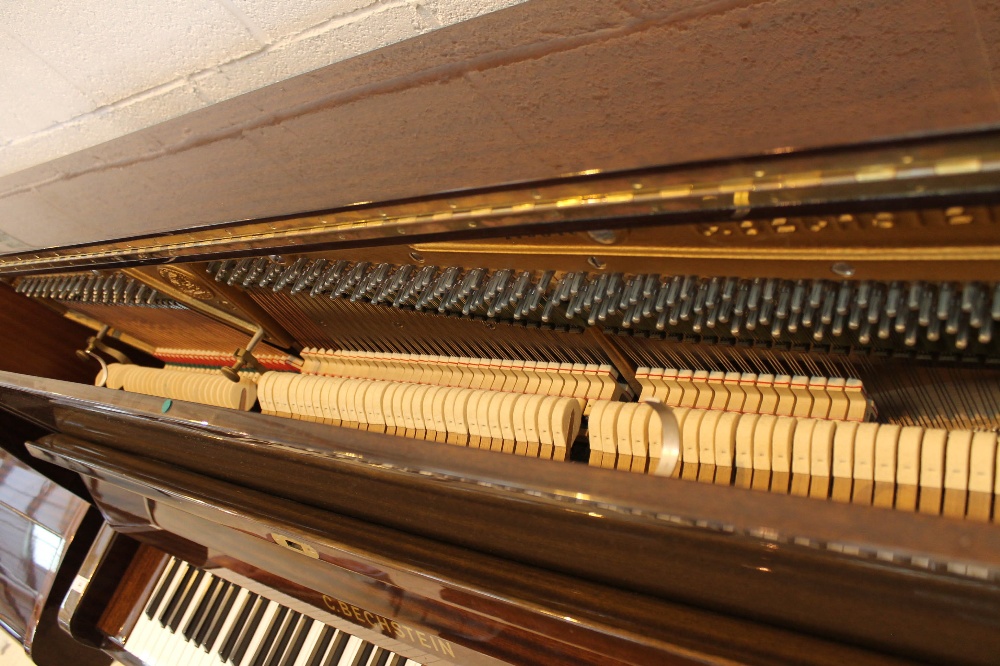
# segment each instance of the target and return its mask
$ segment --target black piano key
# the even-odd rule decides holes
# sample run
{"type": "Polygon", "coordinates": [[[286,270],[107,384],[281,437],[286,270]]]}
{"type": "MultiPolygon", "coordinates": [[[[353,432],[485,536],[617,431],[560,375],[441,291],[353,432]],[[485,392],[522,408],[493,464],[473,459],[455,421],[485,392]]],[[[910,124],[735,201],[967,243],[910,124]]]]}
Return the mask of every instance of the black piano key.
{"type": "Polygon", "coordinates": [[[265,665],[263,666],[279,666],[283,659],[288,653],[290,644],[293,636],[302,623],[302,616],[300,612],[290,611],[282,631],[265,665]]]}
{"type": "Polygon", "coordinates": [[[211,581],[196,609],[192,614],[183,630],[185,640],[190,641],[200,626],[206,620],[208,611],[222,583],[221,579],[211,576],[211,581]]]}
{"type": "Polygon", "coordinates": [[[383,649],[385,648],[378,647],[375,651],[371,659],[370,666],[387,666],[389,660],[393,655],[390,651],[383,649]]]}
{"type": "Polygon", "coordinates": [[[350,666],[367,666],[375,647],[371,642],[364,641],[356,654],[350,663],[350,666]]]}
{"type": "Polygon", "coordinates": [[[166,626],[177,610],[184,595],[190,586],[190,584],[197,572],[194,568],[189,566],[183,575],[169,602],[161,612],[159,616],[159,622],[162,626],[166,626]]]}
{"type": "Polygon", "coordinates": [[[324,657],[332,639],[337,632],[333,627],[325,626],[321,631],[315,647],[307,663],[307,666],[321,666],[324,657]]]}
{"type": "Polygon", "coordinates": [[[226,597],[221,607],[216,615],[208,632],[204,639],[199,639],[199,641],[207,652],[211,651],[227,618],[231,612],[239,612],[239,610],[233,610],[233,606],[238,595],[241,590],[238,586],[231,584],[226,593],[226,597]]]}
{"type": "Polygon", "coordinates": [[[302,650],[305,642],[312,627],[316,621],[311,618],[303,617],[296,630],[294,638],[292,639],[290,648],[278,666],[293,666],[302,650]]]}
{"type": "Polygon", "coordinates": [[[397,654],[393,654],[391,660],[387,666],[405,666],[406,662],[407,662],[407,658],[397,654]]]}
{"type": "Polygon", "coordinates": [[[239,615],[230,628],[228,636],[224,640],[223,645],[219,652],[220,659],[224,662],[228,661],[246,625],[253,610],[259,601],[259,595],[251,592],[247,596],[239,615]]]}
{"type": "Polygon", "coordinates": [[[181,561],[174,558],[166,575],[162,580],[160,585],[154,594],[145,612],[148,619],[152,619],[156,611],[162,603],[172,580],[173,580],[181,566],[181,561]]]}
{"type": "Polygon", "coordinates": [[[252,662],[252,666],[264,666],[271,651],[270,649],[274,644],[280,633],[283,629],[285,619],[290,611],[285,606],[280,606],[272,617],[270,623],[263,637],[252,662]]]}
{"type": "Polygon", "coordinates": [[[230,582],[220,579],[220,585],[210,607],[207,611],[205,619],[198,628],[194,636],[194,641],[196,645],[201,646],[205,644],[210,631],[214,625],[218,624],[225,617],[225,613],[219,613],[229,595],[233,586],[230,582]]]}
{"type": "Polygon", "coordinates": [[[178,607],[168,623],[169,628],[171,632],[176,632],[186,610],[190,605],[198,587],[205,575],[205,571],[197,570],[193,578],[178,607]]]}
{"type": "Polygon", "coordinates": [[[350,635],[342,631],[338,631],[334,640],[327,658],[322,662],[322,666],[336,666],[340,663],[350,639],[350,635]]]}
{"type": "Polygon", "coordinates": [[[244,663],[244,658],[253,640],[253,638],[268,609],[273,602],[262,597],[261,596],[260,601],[245,628],[234,650],[231,658],[234,664],[240,665],[244,663]]]}

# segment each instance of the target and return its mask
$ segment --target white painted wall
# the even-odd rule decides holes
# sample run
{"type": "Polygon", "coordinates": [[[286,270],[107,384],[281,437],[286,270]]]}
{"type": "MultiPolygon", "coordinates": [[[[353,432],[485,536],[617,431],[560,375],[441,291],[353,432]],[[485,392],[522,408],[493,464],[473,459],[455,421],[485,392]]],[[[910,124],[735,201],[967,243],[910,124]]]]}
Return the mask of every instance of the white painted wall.
{"type": "Polygon", "coordinates": [[[281,80],[519,2],[524,0],[100,0],[10,0],[0,3],[0,177],[100,143],[281,80]]]}

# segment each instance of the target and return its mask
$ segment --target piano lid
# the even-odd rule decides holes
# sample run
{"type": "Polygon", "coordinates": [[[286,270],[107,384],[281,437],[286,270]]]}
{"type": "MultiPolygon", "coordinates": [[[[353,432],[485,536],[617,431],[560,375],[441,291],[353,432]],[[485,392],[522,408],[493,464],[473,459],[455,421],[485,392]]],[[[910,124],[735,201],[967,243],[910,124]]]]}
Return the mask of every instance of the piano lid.
{"type": "Polygon", "coordinates": [[[586,4],[534,0],[291,79],[92,148],[0,179],[0,252],[16,252],[121,238],[509,183],[845,144],[995,125],[1000,119],[994,88],[1000,18],[987,1],[946,8],[932,0],[884,3],[844,1],[701,3],[694,6],[638,2],[586,4]]]}

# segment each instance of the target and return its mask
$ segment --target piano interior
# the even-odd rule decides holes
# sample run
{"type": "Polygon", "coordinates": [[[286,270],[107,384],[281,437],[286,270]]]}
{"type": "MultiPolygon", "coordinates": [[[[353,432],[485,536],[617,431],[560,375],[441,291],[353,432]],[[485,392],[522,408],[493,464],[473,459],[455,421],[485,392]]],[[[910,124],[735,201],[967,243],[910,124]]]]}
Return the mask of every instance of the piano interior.
{"type": "Polygon", "coordinates": [[[94,386],[0,372],[0,406],[42,430],[25,446],[34,458],[80,474],[105,523],[61,609],[60,622],[73,637],[129,663],[315,664],[814,663],[995,662],[1000,634],[1000,449],[1000,132],[987,128],[621,169],[580,171],[556,178],[512,179],[285,215],[219,219],[220,224],[0,255],[0,277],[20,299],[91,330],[71,363],[92,370],[94,386]]]}

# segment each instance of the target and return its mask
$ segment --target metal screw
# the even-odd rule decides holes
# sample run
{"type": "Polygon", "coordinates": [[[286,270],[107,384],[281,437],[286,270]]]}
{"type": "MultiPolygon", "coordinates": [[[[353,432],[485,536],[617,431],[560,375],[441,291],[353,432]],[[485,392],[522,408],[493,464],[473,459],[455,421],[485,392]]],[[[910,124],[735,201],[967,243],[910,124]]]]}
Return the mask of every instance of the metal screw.
{"type": "Polygon", "coordinates": [[[596,269],[600,270],[606,267],[606,263],[602,262],[597,256],[592,256],[587,259],[587,263],[592,267],[596,269]]]}
{"type": "Polygon", "coordinates": [[[836,262],[831,267],[831,271],[835,274],[842,277],[852,277],[855,273],[855,268],[850,264],[846,262],[836,262]]]}
{"type": "Polygon", "coordinates": [[[592,230],[587,232],[588,236],[595,242],[604,245],[611,245],[618,241],[618,234],[613,230],[603,229],[601,230],[592,230]]]}

